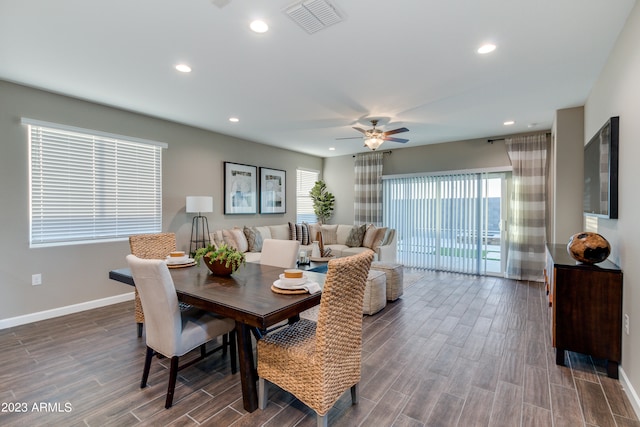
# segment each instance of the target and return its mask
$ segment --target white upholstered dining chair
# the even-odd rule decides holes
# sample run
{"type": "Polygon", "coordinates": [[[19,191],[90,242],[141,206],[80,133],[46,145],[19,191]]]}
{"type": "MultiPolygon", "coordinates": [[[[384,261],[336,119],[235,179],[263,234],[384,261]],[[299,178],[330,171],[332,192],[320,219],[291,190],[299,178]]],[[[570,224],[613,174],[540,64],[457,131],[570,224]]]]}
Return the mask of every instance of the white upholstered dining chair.
{"type": "Polygon", "coordinates": [[[296,267],[296,262],[299,252],[300,242],[296,240],[264,239],[260,259],[260,264],[275,266],[285,268],[292,268],[296,267]]]}
{"type": "Polygon", "coordinates": [[[192,308],[185,310],[180,309],[174,284],[166,263],[162,260],[142,259],[130,254],[126,258],[139,294],[145,315],[147,351],[141,384],[141,388],[146,387],[151,361],[155,354],[160,354],[170,359],[169,383],[166,396],[165,409],[172,406],[174,392],[178,370],[188,367],[216,351],[221,350],[225,355],[227,343],[231,349],[230,354],[232,374],[236,372],[236,353],[234,328],[236,323],[231,319],[220,317],[208,312],[192,308]],[[200,356],[179,367],[179,358],[197,347],[200,347],[200,356]],[[223,344],[206,352],[206,343],[223,335],[223,344]]]}

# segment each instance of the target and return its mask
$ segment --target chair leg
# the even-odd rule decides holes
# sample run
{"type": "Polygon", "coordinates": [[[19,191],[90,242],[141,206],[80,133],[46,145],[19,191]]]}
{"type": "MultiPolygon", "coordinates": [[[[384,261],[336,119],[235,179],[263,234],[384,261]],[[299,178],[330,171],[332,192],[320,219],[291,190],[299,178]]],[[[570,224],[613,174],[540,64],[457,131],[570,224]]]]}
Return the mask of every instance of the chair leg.
{"type": "Polygon", "coordinates": [[[145,360],[145,364],[143,370],[143,374],[140,387],[145,388],[147,384],[148,376],[149,375],[151,362],[154,354],[154,350],[147,346],[147,348],[145,360]]]}
{"type": "Polygon", "coordinates": [[[227,347],[229,344],[229,333],[227,333],[223,335],[222,342],[222,356],[224,357],[227,353],[227,347]]]}
{"type": "Polygon", "coordinates": [[[206,347],[206,343],[200,346],[200,352],[201,358],[205,358],[207,354],[206,347]]]}
{"type": "Polygon", "coordinates": [[[237,331],[233,330],[229,333],[230,347],[231,370],[232,374],[236,374],[237,372],[237,345],[236,332],[237,331]]]}
{"type": "Polygon", "coordinates": [[[142,337],[143,327],[143,323],[137,323],[137,335],[139,338],[142,337]]]}
{"type": "Polygon", "coordinates": [[[178,370],[178,365],[179,357],[174,355],[171,359],[170,372],[169,377],[169,381],[166,399],[165,408],[169,409],[172,405],[174,393],[178,370]]]}
{"type": "Polygon", "coordinates": [[[258,383],[258,407],[262,410],[266,409],[266,408],[268,397],[267,398],[268,392],[268,386],[267,381],[263,378],[259,378],[258,383]]]}
{"type": "Polygon", "coordinates": [[[353,405],[358,404],[359,398],[358,388],[358,384],[356,384],[351,387],[351,391],[352,403],[353,405]]]}
{"type": "Polygon", "coordinates": [[[328,427],[328,413],[324,415],[317,414],[317,427],[328,427]]]}

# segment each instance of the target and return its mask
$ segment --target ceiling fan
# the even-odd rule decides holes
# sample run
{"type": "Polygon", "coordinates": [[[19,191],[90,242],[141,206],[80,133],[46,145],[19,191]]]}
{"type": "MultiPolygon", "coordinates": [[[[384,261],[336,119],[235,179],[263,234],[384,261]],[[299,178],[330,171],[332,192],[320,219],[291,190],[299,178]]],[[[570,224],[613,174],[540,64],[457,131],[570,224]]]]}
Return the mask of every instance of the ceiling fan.
{"type": "MultiPolygon", "coordinates": [[[[408,139],[389,137],[395,134],[410,131],[405,127],[387,131],[383,131],[376,128],[378,122],[377,118],[370,121],[373,127],[374,128],[367,130],[357,127],[352,128],[360,132],[364,135],[364,144],[374,152],[384,141],[389,141],[401,143],[405,143],[409,141],[408,139]]],[[[335,138],[338,139],[348,139],[361,138],[359,137],[346,137],[342,138],[335,138]]]]}

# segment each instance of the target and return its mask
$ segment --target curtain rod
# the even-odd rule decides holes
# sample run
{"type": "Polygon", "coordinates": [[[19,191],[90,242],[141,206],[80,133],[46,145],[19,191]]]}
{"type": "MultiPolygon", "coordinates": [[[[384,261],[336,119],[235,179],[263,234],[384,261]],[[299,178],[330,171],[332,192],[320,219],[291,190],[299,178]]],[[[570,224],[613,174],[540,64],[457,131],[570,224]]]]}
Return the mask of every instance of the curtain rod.
{"type": "MultiPolygon", "coordinates": [[[[390,150],[386,150],[388,151],[382,151],[383,154],[390,154],[393,152],[390,150]]],[[[355,155],[351,156],[354,158],[357,156],[355,155]]]]}
{"type": "MultiPolygon", "coordinates": [[[[506,139],[504,138],[495,138],[491,139],[487,139],[487,142],[491,144],[496,141],[503,141],[506,139]]],[[[546,132],[546,136],[550,136],[551,134],[551,132],[546,132]]]]}

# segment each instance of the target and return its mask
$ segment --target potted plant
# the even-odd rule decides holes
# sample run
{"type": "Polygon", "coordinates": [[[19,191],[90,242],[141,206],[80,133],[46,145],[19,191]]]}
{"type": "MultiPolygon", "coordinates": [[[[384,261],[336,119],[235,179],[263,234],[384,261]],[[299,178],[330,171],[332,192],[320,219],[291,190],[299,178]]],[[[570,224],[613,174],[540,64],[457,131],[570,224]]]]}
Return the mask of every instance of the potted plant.
{"type": "Polygon", "coordinates": [[[326,185],[323,179],[315,182],[314,187],[310,190],[309,194],[312,200],[314,212],[317,218],[319,223],[326,223],[332,215],[334,209],[335,199],[334,195],[327,191],[326,185]]]}
{"type": "Polygon", "coordinates": [[[246,262],[245,254],[226,244],[222,244],[217,248],[211,244],[206,247],[197,249],[194,256],[194,260],[198,266],[202,258],[204,260],[206,265],[213,274],[222,276],[231,274],[237,270],[242,264],[243,266],[246,262]]]}

